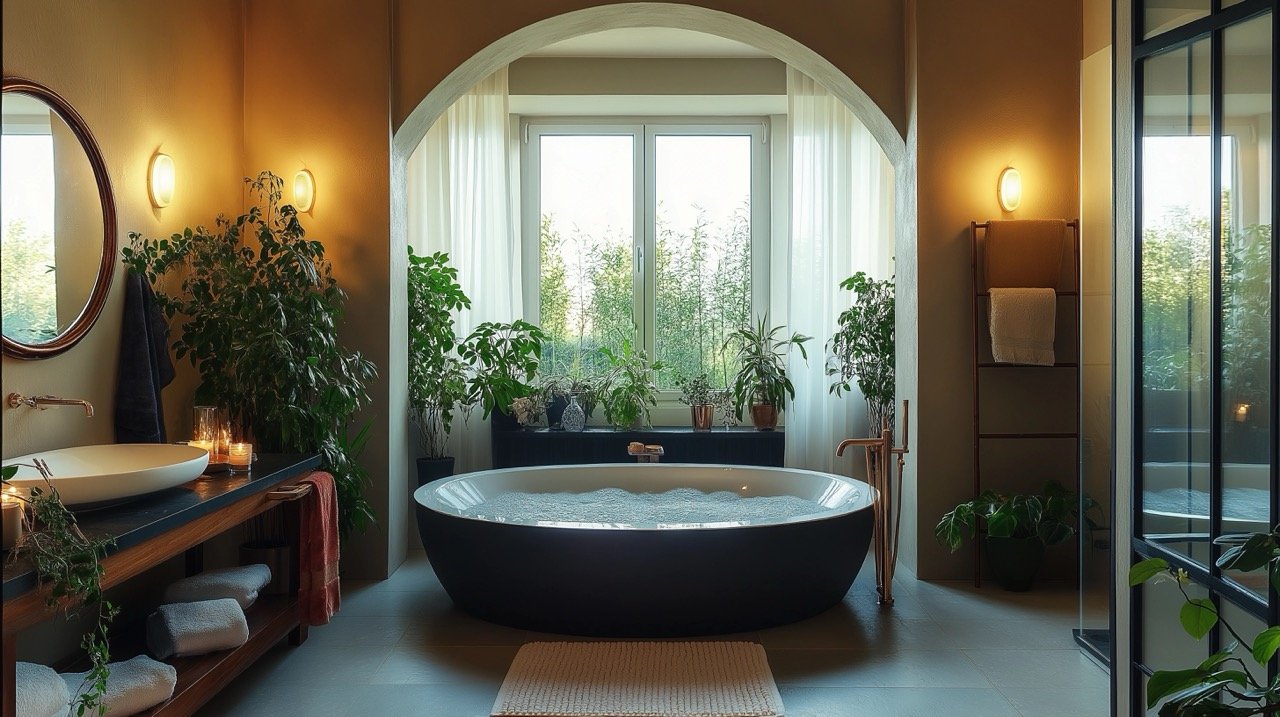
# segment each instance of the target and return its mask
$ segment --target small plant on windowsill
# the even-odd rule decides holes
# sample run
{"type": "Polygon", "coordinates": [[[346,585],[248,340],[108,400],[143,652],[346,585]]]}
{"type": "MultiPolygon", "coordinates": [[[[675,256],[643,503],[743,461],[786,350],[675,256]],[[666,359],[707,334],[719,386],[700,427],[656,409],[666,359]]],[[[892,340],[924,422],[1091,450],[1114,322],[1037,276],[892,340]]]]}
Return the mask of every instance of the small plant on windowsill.
{"type": "MultiPolygon", "coordinates": [[[[25,504],[30,513],[31,529],[25,532],[10,554],[10,561],[22,556],[30,560],[46,590],[46,604],[70,615],[86,608],[96,610],[96,625],[82,637],[81,646],[91,662],[91,668],[73,697],[71,707],[76,715],[104,714],[110,656],[107,630],[119,610],[103,597],[102,579],[104,571],[101,561],[114,541],[107,539],[89,539],[80,529],[74,516],[65,506],[51,480],[51,474],[44,461],[37,459],[33,466],[43,478],[45,488],[30,487],[28,497],[12,494],[25,504]]],[[[9,465],[0,473],[6,486],[21,466],[9,465]]]]}
{"type": "MultiPolygon", "coordinates": [[[[1147,709],[1152,709],[1163,700],[1158,717],[1258,717],[1280,714],[1280,674],[1264,684],[1237,653],[1241,644],[1250,645],[1249,655],[1263,674],[1280,647],[1280,626],[1269,626],[1250,641],[1243,638],[1208,598],[1192,598],[1185,589],[1191,580],[1185,570],[1171,566],[1163,559],[1151,558],[1132,565],[1129,574],[1130,588],[1145,583],[1171,582],[1182,594],[1185,601],[1178,616],[1184,631],[1196,640],[1203,639],[1214,626],[1220,626],[1233,639],[1228,647],[1188,670],[1156,670],[1147,683],[1147,709]]],[[[1280,591],[1280,525],[1268,533],[1222,536],[1214,542],[1228,547],[1216,562],[1219,569],[1246,572],[1267,569],[1271,586],[1280,591]]]]}
{"type": "Polygon", "coordinates": [[[541,359],[543,345],[549,337],[537,326],[521,320],[509,323],[486,322],[479,325],[458,347],[458,355],[471,366],[471,377],[468,382],[469,389],[483,409],[483,419],[494,415],[494,428],[511,431],[519,426],[510,411],[516,399],[535,395],[536,390],[530,383],[535,375],[541,359]]]}
{"type": "Polygon", "coordinates": [[[732,383],[735,408],[738,418],[750,404],[753,425],[759,430],[773,430],[788,398],[795,399],[795,390],[786,370],[786,360],[790,348],[797,348],[806,362],[808,357],[804,344],[812,338],[795,332],[788,338],[780,338],[779,334],[786,331],[784,326],[768,328],[768,318],[765,314],[755,324],[739,328],[730,335],[724,345],[734,347],[740,367],[732,383]]]}
{"type": "Polygon", "coordinates": [[[691,421],[695,431],[708,431],[713,426],[715,409],[713,391],[706,373],[693,377],[681,375],[676,377],[675,382],[681,393],[680,401],[690,407],[691,421]]]}
{"type": "Polygon", "coordinates": [[[603,346],[599,350],[611,366],[602,381],[601,395],[607,421],[617,430],[643,427],[651,425],[650,406],[657,405],[657,388],[653,377],[655,372],[663,368],[662,362],[650,362],[646,353],[642,350],[633,349],[630,341],[623,341],[621,350],[617,352],[603,346]]]}

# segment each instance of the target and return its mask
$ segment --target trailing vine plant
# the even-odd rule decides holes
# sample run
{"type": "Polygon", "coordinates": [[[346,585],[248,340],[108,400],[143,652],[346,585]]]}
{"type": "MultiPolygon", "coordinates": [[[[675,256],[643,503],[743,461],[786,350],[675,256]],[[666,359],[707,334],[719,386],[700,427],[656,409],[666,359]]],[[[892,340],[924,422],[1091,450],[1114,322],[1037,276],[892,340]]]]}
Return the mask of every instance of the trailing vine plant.
{"type": "MultiPolygon", "coordinates": [[[[1162,558],[1150,558],[1134,564],[1129,573],[1130,588],[1148,582],[1170,582],[1181,592],[1184,602],[1179,614],[1179,621],[1184,631],[1194,639],[1201,640],[1217,625],[1232,639],[1226,648],[1191,668],[1178,670],[1156,670],[1147,683],[1147,709],[1152,709],[1163,700],[1158,713],[1159,717],[1260,717],[1280,714],[1280,675],[1275,675],[1269,681],[1255,675],[1266,673],[1268,665],[1280,650],[1280,626],[1269,626],[1249,640],[1233,627],[1210,598],[1192,597],[1185,588],[1191,581],[1186,570],[1173,566],[1162,558]],[[1257,665],[1252,670],[1240,653],[1244,653],[1257,665]]],[[[1216,562],[1218,569],[1246,572],[1266,569],[1272,589],[1280,590],[1280,525],[1270,532],[1222,536],[1214,541],[1226,548],[1216,562]]]]}
{"type": "MultiPolygon", "coordinates": [[[[106,713],[105,701],[110,657],[108,629],[119,609],[104,598],[101,582],[104,570],[101,564],[108,548],[114,544],[113,539],[90,539],[81,531],[73,514],[65,507],[51,481],[51,474],[45,462],[36,458],[33,466],[44,478],[45,488],[33,487],[26,498],[19,494],[13,496],[25,503],[31,515],[30,527],[10,553],[11,561],[21,555],[31,561],[41,582],[47,585],[45,600],[48,607],[61,609],[68,616],[90,607],[97,611],[97,620],[93,628],[82,637],[81,646],[91,662],[91,667],[70,705],[77,716],[106,713]]],[[[5,484],[18,472],[18,464],[3,467],[2,477],[5,484]]]]}
{"type": "Polygon", "coordinates": [[[358,461],[368,439],[368,424],[353,434],[349,426],[355,414],[370,401],[365,384],[377,374],[374,365],[358,352],[345,349],[337,338],[347,294],[338,286],[322,242],[308,239],[293,205],[281,204],[283,179],[267,171],[245,181],[257,202],[234,220],[219,215],[212,230],[199,226],[156,240],[130,232],[131,246],[122,249],[123,262],[155,286],[158,304],[170,318],[185,318],[173,348],[177,357],[187,357],[200,373],[197,401],[227,408],[242,430],[251,432],[256,449],[269,452],[320,452],[323,469],[334,475],[339,501],[339,523],[344,535],[367,527],[374,519],[373,508],[362,493],[369,477],[358,461]],[[179,291],[167,295],[157,283],[171,274],[182,276],[179,291]]]}

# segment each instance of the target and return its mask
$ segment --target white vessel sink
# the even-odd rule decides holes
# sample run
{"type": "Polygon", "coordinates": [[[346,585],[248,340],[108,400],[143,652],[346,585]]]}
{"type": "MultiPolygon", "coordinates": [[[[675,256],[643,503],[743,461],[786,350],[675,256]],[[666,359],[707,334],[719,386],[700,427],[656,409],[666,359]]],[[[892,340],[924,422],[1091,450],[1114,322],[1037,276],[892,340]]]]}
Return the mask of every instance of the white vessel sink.
{"type": "Polygon", "coordinates": [[[201,475],[208,463],[209,455],[206,450],[185,445],[161,444],[116,444],[83,446],[46,451],[2,460],[3,465],[21,464],[17,474],[9,482],[21,490],[33,487],[44,487],[44,481],[32,464],[35,459],[45,460],[52,474],[52,482],[65,505],[82,508],[98,508],[183,484],[201,475]]]}

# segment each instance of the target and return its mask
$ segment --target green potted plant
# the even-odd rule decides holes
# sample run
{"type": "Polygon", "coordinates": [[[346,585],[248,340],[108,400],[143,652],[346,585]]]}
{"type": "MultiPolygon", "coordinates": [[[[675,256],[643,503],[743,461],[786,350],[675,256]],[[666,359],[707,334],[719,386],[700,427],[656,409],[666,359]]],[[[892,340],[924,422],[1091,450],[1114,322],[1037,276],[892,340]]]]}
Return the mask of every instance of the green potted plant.
{"type": "Polygon", "coordinates": [[[607,347],[601,347],[599,351],[609,363],[609,369],[602,381],[601,399],[604,407],[606,420],[616,429],[620,430],[650,425],[650,406],[656,405],[657,388],[652,374],[662,368],[661,362],[650,362],[644,351],[633,349],[629,341],[624,341],[620,351],[616,352],[607,347]]]}
{"type": "Polygon", "coordinates": [[[778,338],[785,328],[781,326],[767,328],[767,315],[760,318],[756,324],[742,327],[732,332],[726,342],[726,347],[733,346],[740,367],[731,385],[737,417],[741,418],[746,407],[750,405],[752,421],[757,430],[773,430],[787,398],[795,398],[795,389],[786,372],[786,360],[789,349],[795,346],[807,362],[807,354],[804,344],[812,338],[795,332],[788,338],[778,338]]]}
{"type": "MultiPolygon", "coordinates": [[[[1171,566],[1162,558],[1151,558],[1134,564],[1129,571],[1129,587],[1149,582],[1167,582],[1177,586],[1185,601],[1179,612],[1179,621],[1184,631],[1194,639],[1201,640],[1216,626],[1222,629],[1223,637],[1232,639],[1227,647],[1191,668],[1178,670],[1155,670],[1146,685],[1148,711],[1164,700],[1158,712],[1159,717],[1261,717],[1280,714],[1280,675],[1266,682],[1258,675],[1265,675],[1280,646],[1280,626],[1271,625],[1248,641],[1232,626],[1209,597],[1192,598],[1184,587],[1191,582],[1185,570],[1171,566]],[[1242,643],[1247,646],[1244,656],[1238,655],[1242,643]],[[1248,658],[1256,663],[1251,670],[1244,660],[1248,658]]],[[[1280,526],[1275,526],[1271,532],[1222,536],[1214,542],[1227,547],[1216,562],[1218,569],[1244,572],[1268,570],[1271,587],[1280,592],[1280,526]]]]}
{"type": "Polygon", "coordinates": [[[1075,534],[1079,509],[1075,494],[1056,481],[1047,481],[1041,495],[1009,495],[987,490],[974,499],[961,503],[941,518],[934,531],[936,539],[954,552],[960,548],[964,537],[973,537],[981,524],[985,526],[984,545],[991,570],[1000,585],[1010,591],[1029,591],[1042,562],[1045,547],[1065,542],[1075,534]]]}
{"type": "Polygon", "coordinates": [[[515,399],[534,395],[536,390],[530,383],[536,373],[547,336],[538,326],[519,320],[509,323],[486,322],[479,325],[458,347],[458,355],[470,365],[472,374],[468,382],[469,389],[482,406],[484,419],[493,416],[493,430],[515,430],[520,428],[511,410],[515,399]]]}
{"type": "Polygon", "coordinates": [[[690,407],[691,423],[695,431],[709,431],[713,425],[715,409],[713,391],[706,373],[691,378],[683,375],[677,376],[675,382],[681,393],[680,401],[690,407]]]}
{"type": "Polygon", "coordinates": [[[454,331],[453,312],[470,306],[470,301],[457,281],[457,269],[449,265],[448,254],[416,255],[409,246],[407,279],[408,299],[408,382],[411,419],[418,428],[424,454],[416,460],[417,486],[453,474],[455,461],[447,452],[447,440],[456,411],[461,411],[465,418],[471,407],[466,366],[457,355],[459,340],[454,331]]]}
{"type": "Polygon", "coordinates": [[[854,304],[839,315],[837,332],[826,342],[830,355],[825,373],[834,378],[828,390],[838,396],[852,389],[851,382],[855,381],[867,403],[871,436],[878,437],[885,425],[892,432],[894,428],[896,383],[895,378],[895,296],[893,279],[877,280],[860,271],[842,282],[840,288],[854,292],[854,304]]]}
{"type": "Polygon", "coordinates": [[[560,430],[561,421],[564,411],[568,404],[571,393],[572,381],[570,377],[562,375],[547,375],[538,377],[537,386],[540,399],[544,409],[549,429],[554,430],[560,430]]]}
{"type": "Polygon", "coordinates": [[[245,179],[255,204],[233,220],[220,215],[213,230],[200,226],[157,240],[130,233],[131,245],[122,249],[123,263],[144,276],[156,290],[156,301],[170,319],[182,317],[180,334],[172,346],[177,357],[187,357],[201,374],[196,403],[228,407],[235,422],[260,452],[319,452],[322,458],[321,468],[334,475],[339,501],[339,523],[344,534],[364,529],[374,521],[374,511],[363,493],[368,473],[357,461],[368,440],[368,424],[353,434],[349,427],[354,415],[370,401],[366,383],[376,376],[376,367],[357,352],[344,349],[337,336],[347,296],[334,277],[322,242],[307,238],[294,206],[281,203],[283,180],[267,171],[245,179]],[[178,291],[168,294],[158,282],[174,273],[181,277],[178,291]]]}

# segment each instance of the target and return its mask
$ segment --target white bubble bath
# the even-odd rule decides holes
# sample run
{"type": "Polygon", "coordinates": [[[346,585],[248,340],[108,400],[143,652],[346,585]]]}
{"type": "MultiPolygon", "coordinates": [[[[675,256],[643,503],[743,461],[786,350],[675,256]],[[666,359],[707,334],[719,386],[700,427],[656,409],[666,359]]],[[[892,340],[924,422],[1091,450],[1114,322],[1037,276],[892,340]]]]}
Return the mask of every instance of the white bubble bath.
{"type": "Polygon", "coordinates": [[[765,495],[745,496],[729,490],[706,492],[693,488],[678,488],[660,492],[633,492],[620,488],[608,487],[584,492],[539,492],[511,491],[492,496],[462,511],[464,516],[498,522],[532,525],[570,527],[676,529],[685,528],[724,527],[782,523],[801,517],[820,517],[835,510],[813,500],[792,495],[765,495]]]}

